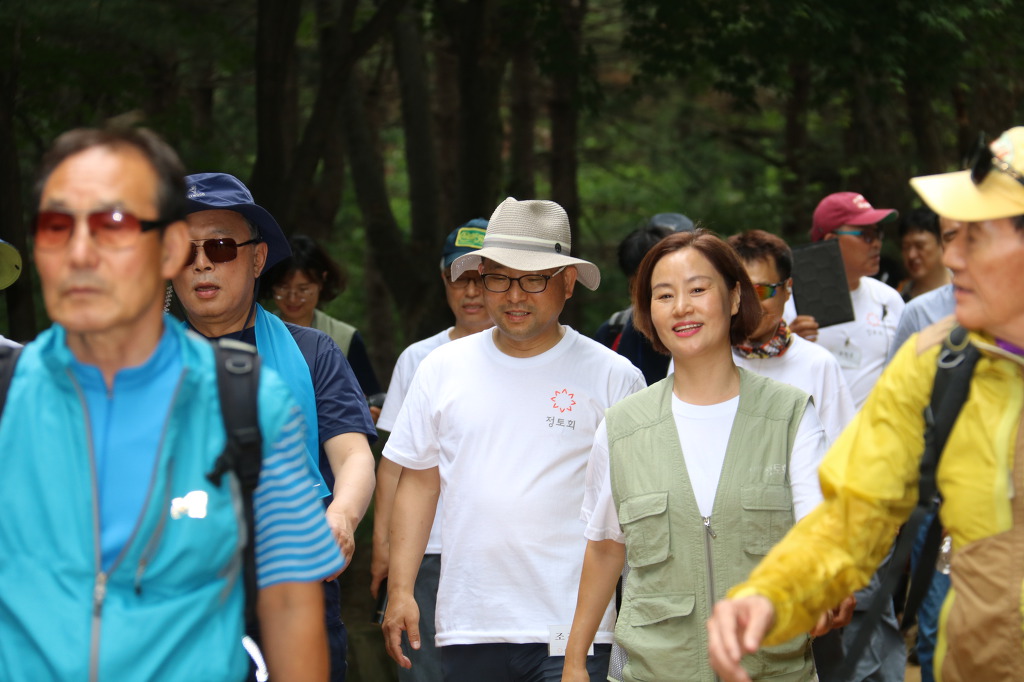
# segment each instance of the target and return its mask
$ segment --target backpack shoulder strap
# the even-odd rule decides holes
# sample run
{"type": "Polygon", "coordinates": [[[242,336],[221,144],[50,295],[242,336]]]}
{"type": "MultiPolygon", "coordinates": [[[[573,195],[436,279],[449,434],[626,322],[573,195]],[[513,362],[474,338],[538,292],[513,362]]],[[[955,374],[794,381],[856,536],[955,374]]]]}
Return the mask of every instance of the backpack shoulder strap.
{"type": "Polygon", "coordinates": [[[901,626],[904,631],[914,623],[917,611],[930,584],[941,544],[941,523],[936,512],[941,503],[941,496],[937,488],[936,478],[938,463],[953,427],[969,394],[971,380],[975,366],[980,356],[978,349],[969,343],[967,330],[956,325],[947,337],[937,359],[937,369],[930,403],[925,410],[925,449],[920,465],[919,498],[918,507],[923,499],[929,503],[928,510],[932,514],[917,568],[912,577],[901,626]]]}
{"type": "Polygon", "coordinates": [[[253,504],[254,493],[258,483],[262,460],[262,438],[258,418],[258,394],[260,367],[260,359],[252,345],[222,338],[214,344],[218,391],[227,439],[225,449],[218,458],[213,469],[206,477],[219,487],[223,474],[229,471],[235,474],[241,489],[246,536],[244,554],[245,614],[246,622],[254,622],[257,591],[255,556],[255,524],[253,504]]]}
{"type": "Polygon", "coordinates": [[[20,347],[0,346],[0,416],[2,416],[9,387],[12,380],[18,358],[19,358],[22,348],[20,347]]]}
{"type": "Polygon", "coordinates": [[[924,548],[912,579],[901,625],[903,631],[914,623],[917,610],[933,575],[941,539],[941,524],[936,513],[941,501],[937,490],[936,475],[938,463],[952,429],[968,396],[972,375],[980,353],[969,341],[967,331],[957,325],[948,335],[938,356],[930,403],[924,409],[925,431],[924,436],[925,444],[920,463],[919,498],[915,508],[898,536],[888,570],[882,581],[882,586],[871,602],[856,638],[847,653],[837,679],[849,679],[852,675],[854,666],[868,644],[872,631],[881,618],[887,602],[891,601],[903,569],[906,565],[922,523],[931,516],[924,548]]]}

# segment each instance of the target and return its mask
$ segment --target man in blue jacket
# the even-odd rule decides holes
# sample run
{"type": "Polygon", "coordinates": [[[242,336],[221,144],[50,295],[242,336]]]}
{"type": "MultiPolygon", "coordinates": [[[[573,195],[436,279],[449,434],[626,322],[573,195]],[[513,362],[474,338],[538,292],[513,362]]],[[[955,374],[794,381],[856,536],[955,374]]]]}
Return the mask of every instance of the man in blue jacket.
{"type": "MultiPolygon", "coordinates": [[[[328,334],[312,328],[285,323],[256,303],[259,275],[291,254],[287,239],[274,217],[254,201],[250,192],[240,180],[225,173],[203,173],[187,176],[186,212],[191,249],[185,266],[172,281],[191,328],[209,339],[230,338],[255,345],[266,366],[276,370],[291,389],[311,428],[307,435],[307,450],[313,458],[311,464],[327,484],[320,487],[327,521],[347,563],[355,550],[354,532],[368,506],[374,490],[374,464],[369,439],[377,437],[362,390],[341,350],[328,334]]],[[[324,583],[324,603],[331,656],[331,682],[343,682],[346,675],[347,634],[340,613],[340,590],[337,579],[324,583]]]]}
{"type": "MultiPolygon", "coordinates": [[[[243,626],[242,550],[248,533],[238,511],[241,502],[233,473],[215,484],[207,478],[226,443],[212,347],[163,315],[164,283],[183,266],[189,252],[182,166],[175,153],[155,135],[145,130],[75,130],[60,136],[44,158],[38,184],[33,244],[46,307],[54,325],[21,351],[0,422],[0,451],[5,459],[0,494],[5,503],[0,530],[0,678],[15,680],[242,680],[249,664],[241,644],[243,626]]],[[[269,669],[278,680],[323,680],[328,662],[318,582],[341,571],[343,561],[322,518],[306,464],[303,417],[279,377],[266,370],[260,376],[258,402],[264,461],[254,499],[258,606],[269,669]]]]}

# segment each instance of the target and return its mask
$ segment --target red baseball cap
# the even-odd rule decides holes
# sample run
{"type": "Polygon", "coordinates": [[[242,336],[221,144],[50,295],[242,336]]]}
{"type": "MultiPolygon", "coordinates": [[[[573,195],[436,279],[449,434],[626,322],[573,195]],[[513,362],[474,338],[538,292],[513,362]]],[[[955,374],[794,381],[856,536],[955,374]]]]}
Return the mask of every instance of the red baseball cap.
{"type": "Polygon", "coordinates": [[[839,192],[828,195],[820,201],[814,212],[811,233],[811,241],[820,241],[828,234],[844,225],[870,225],[895,219],[899,213],[894,209],[875,209],[861,194],[852,192],[839,192]]]}

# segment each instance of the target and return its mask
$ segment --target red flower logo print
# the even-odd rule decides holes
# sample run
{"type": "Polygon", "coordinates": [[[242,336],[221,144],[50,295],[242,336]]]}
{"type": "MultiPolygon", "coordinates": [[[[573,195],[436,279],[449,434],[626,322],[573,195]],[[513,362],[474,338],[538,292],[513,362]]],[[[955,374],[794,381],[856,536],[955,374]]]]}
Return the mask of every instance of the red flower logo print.
{"type": "Polygon", "coordinates": [[[573,393],[569,393],[567,389],[563,389],[560,391],[556,391],[554,395],[551,399],[553,403],[553,408],[558,409],[561,413],[570,412],[572,411],[572,406],[576,404],[573,393]]]}

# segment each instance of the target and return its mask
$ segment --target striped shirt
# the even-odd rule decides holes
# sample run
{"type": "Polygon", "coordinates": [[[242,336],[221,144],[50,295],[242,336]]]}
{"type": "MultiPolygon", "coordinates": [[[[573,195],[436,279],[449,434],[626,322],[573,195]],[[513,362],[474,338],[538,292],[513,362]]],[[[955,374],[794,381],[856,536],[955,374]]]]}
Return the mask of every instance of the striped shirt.
{"type": "Polygon", "coordinates": [[[255,549],[258,584],[261,589],[280,583],[319,581],[340,571],[344,565],[343,557],[331,534],[305,462],[304,434],[306,426],[299,408],[294,406],[288,421],[273,441],[265,441],[264,459],[254,499],[256,545],[255,549]]]}

